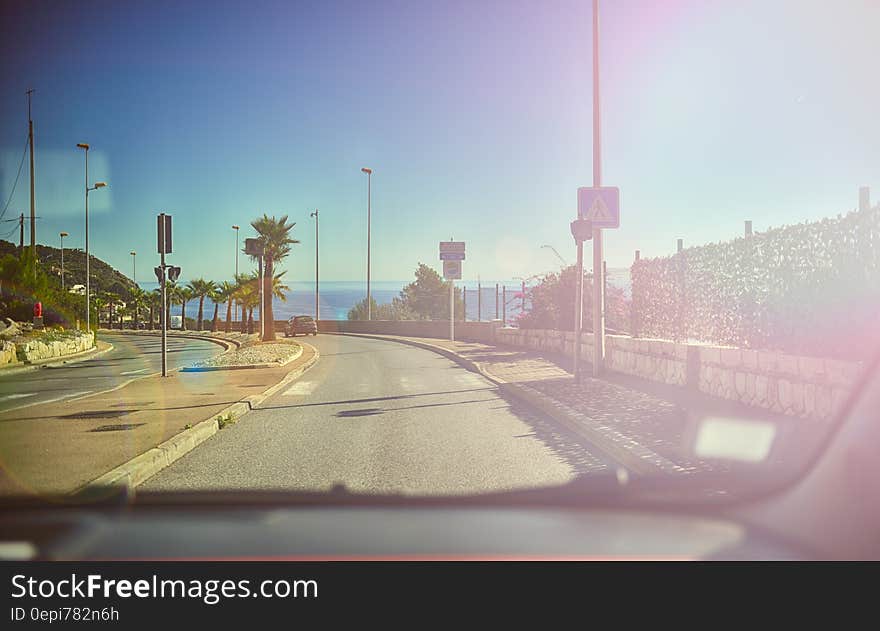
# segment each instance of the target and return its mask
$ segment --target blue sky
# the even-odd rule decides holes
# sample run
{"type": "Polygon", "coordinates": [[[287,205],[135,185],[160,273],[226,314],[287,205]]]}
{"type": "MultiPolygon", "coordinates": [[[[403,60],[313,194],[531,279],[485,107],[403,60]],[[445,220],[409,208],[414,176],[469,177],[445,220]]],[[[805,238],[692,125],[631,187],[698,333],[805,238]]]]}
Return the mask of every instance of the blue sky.
{"type": "MultiPolygon", "coordinates": [[[[290,215],[301,243],[286,264],[291,280],[309,280],[314,274],[314,208],[320,208],[322,278],[341,280],[363,279],[366,259],[366,177],[359,168],[373,167],[373,278],[408,279],[419,261],[437,264],[437,241],[451,237],[469,242],[464,277],[494,279],[536,274],[557,266],[555,256],[541,244],[552,244],[571,262],[575,255],[567,224],[576,214],[576,188],[591,184],[591,3],[562,0],[491,2],[91,2],[3,2],[0,16],[0,205],[8,199],[27,135],[25,89],[35,87],[38,241],[57,245],[59,230],[68,231],[67,246],[83,246],[83,158],[75,143],[91,143],[90,176],[111,186],[90,196],[92,252],[127,273],[131,270],[129,250],[137,250],[140,278],[155,264],[155,215],[163,210],[174,215],[175,262],[186,277],[228,278],[233,273],[234,222],[250,237],[248,222],[261,213],[290,215]]],[[[856,207],[858,186],[869,185],[880,199],[880,79],[880,3],[873,1],[602,1],[603,183],[621,187],[622,227],[605,235],[608,265],[628,266],[637,247],[646,257],[673,253],[676,237],[694,245],[739,236],[746,218],[758,229],[838,214],[856,207]]],[[[4,220],[29,209],[26,163],[4,220]]]]}

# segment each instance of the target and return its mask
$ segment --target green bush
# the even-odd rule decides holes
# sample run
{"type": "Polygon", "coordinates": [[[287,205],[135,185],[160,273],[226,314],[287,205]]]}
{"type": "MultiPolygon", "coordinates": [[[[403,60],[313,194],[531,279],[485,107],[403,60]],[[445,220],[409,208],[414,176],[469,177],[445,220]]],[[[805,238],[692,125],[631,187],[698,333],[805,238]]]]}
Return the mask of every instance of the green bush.
{"type": "Polygon", "coordinates": [[[880,319],[880,206],[871,210],[857,211],[831,219],[778,228],[746,238],[687,249],[674,256],[637,261],[631,268],[633,303],[632,326],[636,335],[679,340],[691,340],[743,347],[777,349],[792,353],[858,359],[865,358],[880,340],[877,324],[880,319]]]}
{"type": "MultiPolygon", "coordinates": [[[[521,328],[549,329],[574,331],[577,269],[573,264],[558,272],[545,275],[537,285],[527,290],[526,297],[531,308],[517,320],[521,328]]],[[[606,284],[605,302],[606,308],[606,327],[609,332],[624,332],[629,330],[629,316],[630,304],[621,288],[606,284]]],[[[592,274],[584,274],[583,283],[583,327],[586,332],[592,330],[592,274]]]]}

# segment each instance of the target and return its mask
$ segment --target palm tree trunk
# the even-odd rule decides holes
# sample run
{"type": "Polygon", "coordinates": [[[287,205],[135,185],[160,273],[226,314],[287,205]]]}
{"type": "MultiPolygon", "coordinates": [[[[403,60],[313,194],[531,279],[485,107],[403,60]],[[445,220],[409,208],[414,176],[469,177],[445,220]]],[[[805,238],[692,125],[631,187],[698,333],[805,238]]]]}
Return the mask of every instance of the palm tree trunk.
{"type": "Polygon", "coordinates": [[[199,297],[199,306],[197,318],[197,330],[200,331],[203,329],[203,309],[205,296],[203,295],[199,297]]]}
{"type": "Polygon", "coordinates": [[[247,328],[247,333],[252,335],[254,329],[253,312],[253,308],[248,309],[247,328]]]}
{"type": "Polygon", "coordinates": [[[218,324],[219,304],[215,302],[214,305],[214,311],[211,329],[211,332],[217,332],[218,324]]]}
{"type": "Polygon", "coordinates": [[[186,308],[187,300],[182,300],[182,314],[181,312],[182,321],[181,330],[185,331],[186,330],[186,311],[185,313],[186,308]]]}
{"type": "Polygon", "coordinates": [[[274,264],[272,256],[267,256],[265,260],[265,265],[263,281],[263,308],[261,314],[265,322],[263,341],[275,341],[273,306],[273,270],[274,264]]]}
{"type": "Polygon", "coordinates": [[[243,303],[241,306],[241,313],[240,330],[243,334],[247,332],[246,312],[246,308],[243,303]]]}
{"type": "Polygon", "coordinates": [[[155,314],[154,307],[151,303],[149,310],[149,330],[154,330],[154,318],[155,314]]]}
{"type": "Polygon", "coordinates": [[[232,303],[233,301],[231,297],[227,303],[226,315],[225,330],[226,333],[229,333],[231,329],[231,315],[232,303]]]}

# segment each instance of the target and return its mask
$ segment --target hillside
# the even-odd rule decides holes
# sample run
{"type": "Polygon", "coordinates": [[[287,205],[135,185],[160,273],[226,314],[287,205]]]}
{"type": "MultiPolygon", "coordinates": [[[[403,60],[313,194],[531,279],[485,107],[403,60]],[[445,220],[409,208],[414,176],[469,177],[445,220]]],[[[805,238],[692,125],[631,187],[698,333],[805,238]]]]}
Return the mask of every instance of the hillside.
{"type": "MultiPolygon", "coordinates": [[[[95,256],[90,254],[90,262],[91,288],[93,295],[102,292],[112,292],[118,294],[124,300],[128,299],[130,290],[134,285],[132,280],[95,256]]],[[[68,289],[75,284],[85,284],[85,255],[82,250],[64,248],[64,262],[66,285],[68,289]]],[[[61,259],[61,250],[54,247],[36,244],[38,258],[53,278],[57,278],[60,287],[61,259]]],[[[18,255],[18,245],[4,240],[0,240],[0,257],[10,254],[18,255]]]]}

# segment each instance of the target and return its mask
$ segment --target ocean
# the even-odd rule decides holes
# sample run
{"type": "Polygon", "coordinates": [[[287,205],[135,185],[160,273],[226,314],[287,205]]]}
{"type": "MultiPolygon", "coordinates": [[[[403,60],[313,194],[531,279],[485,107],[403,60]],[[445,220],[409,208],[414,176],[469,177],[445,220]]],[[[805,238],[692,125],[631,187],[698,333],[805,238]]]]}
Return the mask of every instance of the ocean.
{"type": "MultiPolygon", "coordinates": [[[[366,281],[322,281],[320,285],[320,319],[345,320],[350,309],[366,296],[366,281]]],[[[293,315],[314,315],[315,304],[314,281],[292,281],[285,302],[275,298],[273,307],[276,319],[285,319],[293,315]]],[[[495,319],[495,281],[481,281],[480,301],[478,301],[477,283],[473,281],[457,281],[456,286],[466,288],[466,311],[468,320],[478,320],[478,307],[483,320],[495,319]]],[[[521,282],[513,280],[499,281],[499,318],[502,314],[502,287],[507,287],[507,318],[515,318],[521,311],[521,282]]],[[[389,304],[410,281],[372,281],[371,294],[378,304],[389,304]]],[[[629,294],[629,268],[614,269],[608,268],[608,284],[622,287],[629,294]]],[[[187,317],[195,317],[198,309],[197,300],[187,303],[187,317]]],[[[158,287],[156,281],[138,283],[143,289],[150,291],[158,287]]],[[[213,315],[213,304],[206,300],[204,317],[209,318],[213,315]]],[[[172,315],[180,315],[180,306],[173,306],[172,315]]],[[[221,318],[225,317],[225,309],[221,307],[221,318]]]]}

